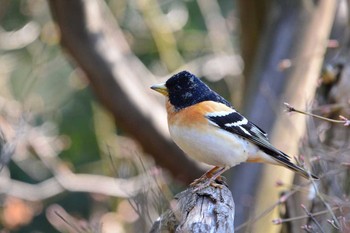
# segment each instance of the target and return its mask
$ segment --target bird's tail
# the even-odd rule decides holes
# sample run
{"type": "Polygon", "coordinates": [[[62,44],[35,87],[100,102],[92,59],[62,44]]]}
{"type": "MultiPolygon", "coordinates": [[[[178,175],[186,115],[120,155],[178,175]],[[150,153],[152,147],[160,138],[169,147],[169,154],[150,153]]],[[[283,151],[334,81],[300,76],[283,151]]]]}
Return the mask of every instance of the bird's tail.
{"type": "Polygon", "coordinates": [[[283,163],[284,166],[292,170],[301,175],[305,178],[310,179],[311,176],[314,179],[320,179],[317,176],[311,173],[310,173],[304,169],[290,162],[288,163],[283,163]]]}
{"type": "Polygon", "coordinates": [[[281,157],[282,156],[276,153],[277,154],[273,157],[279,158],[278,161],[279,162],[278,165],[280,165],[290,169],[291,170],[299,174],[305,178],[310,179],[311,176],[314,179],[319,179],[317,176],[307,171],[303,168],[295,164],[290,161],[289,156],[284,153],[280,151],[278,151],[284,155],[282,159],[281,157]]]}

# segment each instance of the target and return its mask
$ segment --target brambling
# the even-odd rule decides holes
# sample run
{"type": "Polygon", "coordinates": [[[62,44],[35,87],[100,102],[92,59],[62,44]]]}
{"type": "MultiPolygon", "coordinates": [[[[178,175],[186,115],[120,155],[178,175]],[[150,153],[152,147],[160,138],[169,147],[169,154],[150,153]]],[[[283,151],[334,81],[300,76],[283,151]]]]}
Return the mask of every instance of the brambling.
{"type": "Polygon", "coordinates": [[[206,179],[207,181],[201,186],[215,185],[214,181],[224,172],[230,168],[243,162],[261,162],[283,166],[307,178],[318,178],[311,174],[291,161],[289,156],[271,145],[265,132],[234,109],[230,103],[218,94],[212,90],[204,83],[194,75],[186,71],[182,71],[168,79],[165,83],[154,85],[151,88],[167,97],[166,108],[170,134],[175,143],[188,155],[194,159],[204,163],[215,166],[193,183],[194,185],[206,179]]]}

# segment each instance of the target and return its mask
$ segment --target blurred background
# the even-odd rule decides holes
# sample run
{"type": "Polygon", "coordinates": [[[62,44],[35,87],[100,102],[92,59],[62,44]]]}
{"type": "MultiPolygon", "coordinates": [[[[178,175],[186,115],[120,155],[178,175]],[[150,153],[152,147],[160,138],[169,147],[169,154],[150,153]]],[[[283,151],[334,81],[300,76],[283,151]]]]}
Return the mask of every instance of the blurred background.
{"type": "Polygon", "coordinates": [[[176,72],[187,70],[195,74],[268,133],[272,143],[322,178],[315,182],[296,177],[286,169],[254,164],[239,165],[225,174],[236,204],[235,232],[349,232],[349,130],[345,125],[346,117],[338,124],[308,118],[300,114],[285,114],[283,103],[288,102],[296,108],[338,120],[339,115],[350,116],[350,87],[348,62],[349,34],[348,1],[304,0],[291,1],[217,0],[105,0],[0,0],[0,141],[1,145],[0,202],[0,232],[148,232],[156,219],[173,203],[172,198],[209,167],[190,160],[174,144],[169,137],[163,98],[149,89],[152,84],[164,81],[176,72]]]}

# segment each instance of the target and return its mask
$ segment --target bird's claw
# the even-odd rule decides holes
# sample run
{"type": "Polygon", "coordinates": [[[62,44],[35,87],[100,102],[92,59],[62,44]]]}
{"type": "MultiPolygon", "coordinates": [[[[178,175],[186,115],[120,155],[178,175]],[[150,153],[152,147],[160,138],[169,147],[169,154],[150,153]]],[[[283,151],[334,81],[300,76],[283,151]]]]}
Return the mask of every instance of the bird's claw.
{"type": "Polygon", "coordinates": [[[219,188],[221,189],[224,187],[225,179],[224,177],[220,176],[215,179],[216,180],[210,179],[206,179],[205,177],[201,177],[193,181],[190,185],[192,187],[194,187],[193,192],[196,192],[205,188],[209,186],[211,186],[215,188],[219,188]],[[198,186],[196,187],[194,186],[198,186]]]}
{"type": "Polygon", "coordinates": [[[191,184],[190,182],[190,187],[193,187],[197,185],[205,180],[205,177],[201,177],[197,179],[195,179],[191,184]]]}

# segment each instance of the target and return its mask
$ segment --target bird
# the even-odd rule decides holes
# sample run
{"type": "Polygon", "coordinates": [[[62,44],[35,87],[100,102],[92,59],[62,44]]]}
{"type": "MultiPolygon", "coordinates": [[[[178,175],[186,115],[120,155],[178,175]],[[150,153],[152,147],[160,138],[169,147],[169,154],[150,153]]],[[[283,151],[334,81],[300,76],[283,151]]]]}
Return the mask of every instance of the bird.
{"type": "Polygon", "coordinates": [[[291,161],[291,157],[275,147],[269,142],[268,135],[264,131],[241,114],[225,99],[217,93],[209,88],[207,85],[194,75],[187,71],[182,71],[170,77],[165,83],[152,85],[150,88],[162,94],[167,98],[166,103],[167,118],[170,135],[174,142],[190,157],[195,160],[214,166],[202,176],[191,184],[195,186],[201,182],[201,189],[210,185],[215,186],[215,180],[219,178],[222,173],[235,166],[243,162],[253,162],[266,163],[283,166],[306,178],[318,179],[319,178],[291,161]]]}

